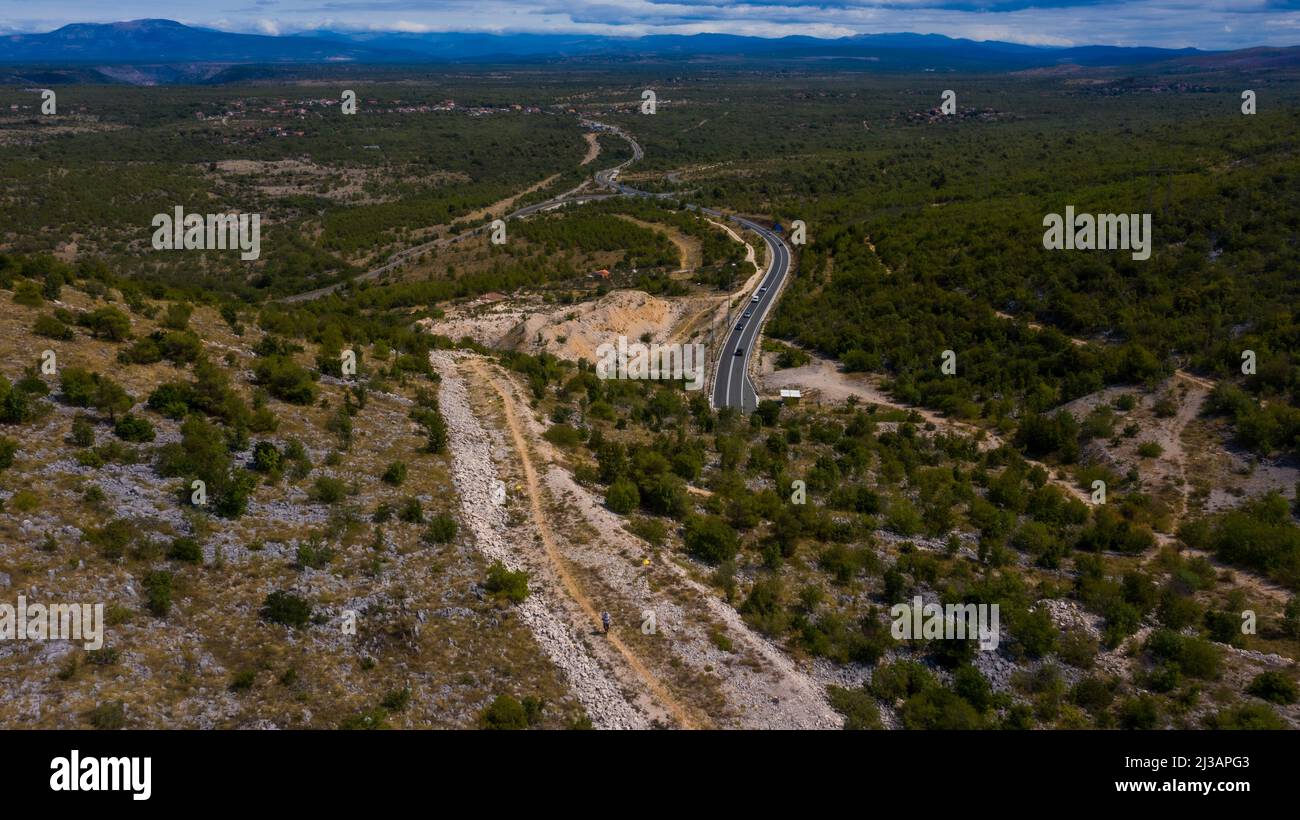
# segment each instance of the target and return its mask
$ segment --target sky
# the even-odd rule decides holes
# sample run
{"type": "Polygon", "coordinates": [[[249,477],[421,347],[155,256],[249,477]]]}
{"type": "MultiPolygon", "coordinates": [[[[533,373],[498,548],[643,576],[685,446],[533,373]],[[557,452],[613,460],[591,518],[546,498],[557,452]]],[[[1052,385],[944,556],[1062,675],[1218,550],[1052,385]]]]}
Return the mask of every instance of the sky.
{"type": "Polygon", "coordinates": [[[1300,0],[437,0],[168,0],[0,0],[0,32],[44,32],[72,22],[101,22],[160,17],[230,31],[288,35],[310,29],[353,30],[583,33],[628,36],[714,32],[763,36],[805,35],[829,37],[901,31],[1040,45],[1148,45],[1177,48],[1227,49],[1266,45],[1300,45],[1300,0]]]}

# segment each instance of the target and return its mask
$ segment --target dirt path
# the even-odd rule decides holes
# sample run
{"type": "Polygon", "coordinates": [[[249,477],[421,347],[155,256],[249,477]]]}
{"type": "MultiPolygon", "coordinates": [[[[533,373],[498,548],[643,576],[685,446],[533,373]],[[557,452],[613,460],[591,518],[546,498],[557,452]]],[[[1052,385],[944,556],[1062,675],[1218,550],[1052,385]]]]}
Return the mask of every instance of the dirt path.
{"type": "Polygon", "coordinates": [[[511,196],[496,202],[484,208],[471,212],[456,219],[450,224],[454,225],[474,222],[487,217],[498,217],[510,211],[518,200],[527,195],[547,187],[562,175],[557,173],[511,196]]]}
{"type": "Polygon", "coordinates": [[[598,134],[594,132],[587,132],[584,136],[588,144],[588,148],[587,153],[579,165],[583,166],[588,165],[598,157],[601,151],[601,147],[598,138],[598,134]]]}
{"type": "Polygon", "coordinates": [[[737,612],[683,567],[624,529],[625,520],[608,510],[594,493],[578,483],[564,465],[565,453],[542,437],[546,426],[531,413],[525,391],[516,380],[490,362],[480,359],[465,368],[475,381],[484,380],[503,404],[502,420],[523,469],[520,484],[545,545],[549,561],[563,569],[565,592],[581,604],[581,617],[594,626],[599,608],[612,611],[616,621],[609,641],[640,683],[683,727],[811,729],[839,728],[843,720],[828,705],[823,686],[799,670],[781,650],[750,629],[737,612]],[[646,613],[653,613],[657,626],[648,635],[644,627],[646,613]]]}
{"type": "Polygon", "coordinates": [[[692,237],[688,237],[674,227],[660,223],[649,222],[625,214],[616,214],[617,217],[652,231],[665,235],[674,245],[678,252],[679,270],[684,271],[694,271],[700,264],[702,256],[701,243],[692,237]]]}
{"type": "Polygon", "coordinates": [[[439,403],[448,426],[453,481],[461,498],[461,517],[478,550],[490,561],[499,561],[512,571],[529,570],[529,596],[513,609],[546,655],[565,676],[570,688],[597,729],[649,728],[658,716],[653,710],[644,710],[625,694],[625,681],[601,659],[598,647],[591,640],[585,623],[575,627],[574,613],[549,580],[547,562],[535,555],[527,529],[518,527],[500,496],[501,473],[492,456],[492,438],[479,422],[480,415],[472,408],[470,395],[453,356],[435,350],[429,359],[441,377],[439,403]]]}
{"type": "MultiPolygon", "coordinates": [[[[582,610],[593,628],[601,624],[600,614],[568,570],[565,559],[559,550],[542,505],[542,492],[523,432],[514,412],[512,399],[498,379],[491,376],[480,359],[471,359],[468,366],[478,377],[491,385],[501,399],[505,420],[516,455],[523,472],[524,483],[534,524],[539,532],[546,553],[567,594],[582,610]]],[[[616,630],[605,636],[605,640],[616,649],[623,659],[660,704],[668,710],[682,728],[696,728],[696,723],[650,671],[619,637],[616,630]]]]}

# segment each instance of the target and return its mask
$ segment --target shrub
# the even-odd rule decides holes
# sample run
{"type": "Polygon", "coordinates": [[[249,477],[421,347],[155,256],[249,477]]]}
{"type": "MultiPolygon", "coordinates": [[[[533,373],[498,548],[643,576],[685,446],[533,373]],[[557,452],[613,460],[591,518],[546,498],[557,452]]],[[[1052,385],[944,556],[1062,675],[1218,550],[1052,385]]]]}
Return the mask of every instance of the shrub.
{"type": "Polygon", "coordinates": [[[583,436],[576,428],[566,423],[551,425],[543,435],[546,440],[560,447],[571,448],[581,443],[583,436]]]}
{"type": "Polygon", "coordinates": [[[71,340],[75,335],[72,329],[55,317],[49,314],[41,314],[36,319],[32,330],[36,335],[57,340],[71,340]]]}
{"type": "Polygon", "coordinates": [[[408,523],[423,523],[425,520],[420,500],[415,497],[408,497],[403,502],[397,513],[399,520],[408,523]]]}
{"type": "Polygon", "coordinates": [[[18,442],[12,439],[5,437],[0,437],[0,470],[6,469],[13,465],[14,459],[19,447],[18,442]]]}
{"type": "Polygon", "coordinates": [[[827,688],[830,705],[845,717],[843,728],[847,730],[870,730],[882,728],[878,707],[869,693],[862,689],[847,689],[832,685],[827,688]]]}
{"type": "Polygon", "coordinates": [[[312,379],[312,374],[284,355],[258,359],[254,366],[254,374],[257,383],[266,388],[272,396],[293,404],[308,405],[315,402],[317,394],[317,386],[312,379]]]}
{"type": "Polygon", "coordinates": [[[1077,705],[1091,712],[1096,712],[1109,706],[1114,696],[1114,688],[1111,683],[1101,678],[1088,676],[1081,679],[1075,685],[1071,691],[1071,699],[1077,705]]]}
{"type": "Polygon", "coordinates": [[[619,478],[612,483],[607,490],[605,500],[606,505],[611,511],[621,514],[628,514],[637,508],[640,503],[640,496],[636,486],[631,480],[624,478],[619,478]]]}
{"type": "Polygon", "coordinates": [[[316,480],[309,494],[310,499],[318,503],[334,504],[342,500],[347,495],[347,487],[341,479],[325,476],[320,476],[316,480]]]}
{"type": "Polygon", "coordinates": [[[667,528],[663,522],[657,518],[641,517],[635,517],[627,526],[628,530],[654,546],[662,546],[667,537],[667,528]]]}
{"type": "Polygon", "coordinates": [[[1190,676],[1205,679],[1217,678],[1221,670],[1222,652],[1210,642],[1200,638],[1185,636],[1167,629],[1162,629],[1153,633],[1147,640],[1146,649],[1159,659],[1177,665],[1179,670],[1190,676]]]}
{"type": "Polygon", "coordinates": [[[685,524],[684,543],[688,552],[698,559],[714,564],[734,558],[739,548],[739,539],[734,529],[721,517],[713,515],[695,515],[688,518],[685,524]]]}
{"type": "Polygon", "coordinates": [[[1256,676],[1247,687],[1246,692],[1251,695],[1276,704],[1287,705],[1295,703],[1300,697],[1296,682],[1282,672],[1274,671],[1266,671],[1256,676]]]}
{"type": "Polygon", "coordinates": [[[203,559],[203,552],[201,546],[196,539],[189,537],[182,537],[173,540],[167,552],[168,559],[190,563],[201,563],[203,559]]]}
{"type": "Polygon", "coordinates": [[[282,462],[282,452],[270,441],[260,441],[254,447],[252,465],[254,470],[264,473],[271,473],[279,470],[282,462]]]}
{"type": "Polygon", "coordinates": [[[192,314],[192,308],[188,305],[184,303],[171,303],[168,306],[161,322],[165,327],[175,330],[185,330],[192,314]]]}
{"type": "Polygon", "coordinates": [[[155,436],[155,430],[152,424],[148,419],[127,413],[120,418],[115,425],[114,432],[117,437],[127,441],[139,443],[154,441],[155,436]]]}
{"type": "Polygon", "coordinates": [[[298,568],[322,569],[332,561],[335,555],[335,551],[331,547],[324,545],[318,538],[314,538],[299,544],[296,551],[296,559],[298,568]]]}
{"type": "Polygon", "coordinates": [[[515,572],[508,570],[502,562],[496,561],[489,568],[484,588],[493,598],[508,600],[516,604],[521,603],[526,599],[529,593],[528,586],[528,573],[522,570],[515,572]]]}
{"type": "Polygon", "coordinates": [[[150,571],[144,578],[142,584],[145,593],[146,605],[150,613],[158,617],[165,617],[169,612],[171,604],[172,584],[172,573],[162,570],[150,571]]]}
{"type": "Polygon", "coordinates": [[[84,414],[78,414],[72,422],[70,439],[73,444],[78,447],[89,447],[94,445],[95,441],[95,435],[94,428],[89,418],[84,414]]]}
{"type": "Polygon", "coordinates": [[[1146,441],[1139,444],[1137,448],[1137,454],[1143,458],[1157,458],[1163,453],[1163,449],[1161,445],[1154,441],[1146,441]]]}
{"type": "Polygon", "coordinates": [[[400,712],[405,710],[409,705],[412,695],[410,687],[397,690],[393,690],[385,694],[381,702],[381,706],[385,709],[391,712],[400,712]]]}
{"type": "Polygon", "coordinates": [[[431,521],[423,539],[430,543],[437,544],[448,543],[454,539],[458,531],[458,523],[454,517],[445,513],[438,513],[431,521]]]}
{"type": "Polygon", "coordinates": [[[301,628],[307,624],[312,614],[312,608],[309,602],[302,598],[286,591],[277,590],[267,595],[260,613],[262,618],[270,622],[297,628],[301,628]]]}
{"type": "Polygon", "coordinates": [[[243,669],[236,673],[232,678],[229,688],[232,692],[238,692],[250,690],[254,685],[256,677],[256,671],[252,669],[243,669]]]}
{"type": "Polygon", "coordinates": [[[117,308],[106,306],[97,309],[81,317],[81,323],[91,330],[92,334],[96,337],[112,341],[122,341],[129,338],[131,326],[129,317],[117,308]]]}
{"type": "Polygon", "coordinates": [[[41,287],[35,282],[30,280],[24,280],[17,283],[14,289],[13,301],[18,304],[30,307],[38,307],[45,302],[41,287]]]}
{"type": "Polygon", "coordinates": [[[1247,703],[1234,708],[1226,709],[1205,719],[1205,723],[1208,728],[1220,730],[1283,730],[1289,728],[1287,723],[1265,704],[1247,703]]]}
{"type": "Polygon", "coordinates": [[[1119,723],[1122,728],[1136,730],[1148,730],[1157,728],[1159,724],[1159,707],[1156,698],[1150,695],[1142,695],[1138,697],[1128,699],[1121,704],[1118,711],[1119,723]]]}
{"type": "Polygon", "coordinates": [[[509,695],[500,695],[480,714],[479,721],[481,728],[489,730],[520,730],[528,728],[529,724],[528,715],[523,705],[515,698],[509,695]]]}
{"type": "Polygon", "coordinates": [[[118,730],[125,727],[125,716],[124,705],[122,701],[112,701],[99,704],[87,714],[87,718],[92,727],[98,730],[118,730]]]}
{"type": "Polygon", "coordinates": [[[118,353],[118,361],[124,364],[151,364],[159,362],[163,359],[163,353],[156,340],[150,336],[136,340],[132,345],[118,353]]]}
{"type": "Polygon", "coordinates": [[[388,465],[381,478],[384,482],[394,486],[400,486],[405,480],[407,476],[407,465],[403,462],[397,461],[388,465]]]}
{"type": "Polygon", "coordinates": [[[86,537],[89,542],[98,547],[102,556],[109,559],[118,559],[125,553],[126,546],[137,536],[137,529],[131,520],[124,518],[117,518],[108,522],[101,528],[87,530],[86,537]]]}
{"type": "Polygon", "coordinates": [[[196,400],[194,389],[190,384],[182,382],[168,382],[160,385],[151,392],[147,402],[148,407],[166,417],[179,420],[189,413],[196,400]]]}
{"type": "Polygon", "coordinates": [[[63,401],[68,404],[75,407],[89,407],[94,395],[96,380],[96,374],[79,367],[71,366],[60,369],[60,384],[63,401]]]}

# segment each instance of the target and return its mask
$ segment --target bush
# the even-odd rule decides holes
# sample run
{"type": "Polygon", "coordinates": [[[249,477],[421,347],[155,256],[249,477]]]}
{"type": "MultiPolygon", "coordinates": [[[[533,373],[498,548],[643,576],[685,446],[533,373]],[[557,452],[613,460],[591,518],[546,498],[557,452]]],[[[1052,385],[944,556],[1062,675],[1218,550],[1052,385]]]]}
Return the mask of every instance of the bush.
{"type": "Polygon", "coordinates": [[[189,305],[182,303],[171,303],[168,306],[161,322],[165,327],[175,330],[185,330],[187,326],[192,313],[192,309],[189,305]]]}
{"type": "Polygon", "coordinates": [[[847,689],[832,685],[827,688],[830,705],[845,717],[843,728],[847,730],[870,730],[882,728],[878,707],[869,693],[861,689],[847,689]]]}
{"type": "Polygon", "coordinates": [[[138,364],[145,365],[160,362],[163,358],[163,353],[156,340],[151,337],[145,337],[137,340],[134,344],[119,352],[117,357],[118,361],[124,364],[138,364]]]}
{"type": "Polygon", "coordinates": [[[269,594],[266,598],[260,614],[263,619],[270,622],[297,628],[305,626],[311,618],[312,608],[309,602],[302,598],[280,589],[269,594]]]}
{"type": "Polygon", "coordinates": [[[93,425],[88,417],[84,414],[78,414],[72,421],[70,439],[73,445],[79,447],[92,447],[95,442],[95,434],[93,425]]]}
{"type": "Polygon", "coordinates": [[[1167,629],[1162,629],[1153,633],[1147,640],[1146,649],[1159,659],[1176,665],[1179,670],[1186,674],[1196,678],[1209,679],[1217,678],[1220,672],[1222,663],[1222,652],[1210,642],[1200,638],[1185,636],[1167,629]]]}
{"type": "Polygon", "coordinates": [[[122,341],[130,337],[131,322],[128,316],[117,308],[106,306],[97,309],[81,317],[81,323],[91,330],[94,337],[113,341],[122,341]]]}
{"type": "Polygon", "coordinates": [[[1256,703],[1251,703],[1224,710],[1205,719],[1206,726],[1211,729],[1224,730],[1283,730],[1289,728],[1288,724],[1267,705],[1256,703]]]}
{"type": "Polygon", "coordinates": [[[571,448],[581,443],[583,438],[581,433],[571,425],[562,423],[553,425],[546,430],[543,436],[546,440],[560,447],[571,448]]]}
{"type": "Polygon", "coordinates": [[[1161,445],[1154,441],[1146,441],[1139,444],[1137,448],[1137,454],[1143,458],[1157,458],[1163,453],[1163,449],[1161,445]]]}
{"type": "Polygon", "coordinates": [[[739,548],[739,539],[734,529],[721,517],[714,515],[693,515],[688,518],[685,524],[684,543],[688,552],[698,559],[714,564],[734,558],[739,548]]]}
{"type": "Polygon", "coordinates": [[[1296,682],[1282,672],[1274,671],[1267,671],[1256,676],[1247,687],[1246,692],[1251,695],[1276,704],[1287,705],[1295,703],[1300,697],[1296,682]]]}
{"type": "Polygon", "coordinates": [[[423,523],[425,520],[420,500],[415,497],[408,497],[403,502],[397,513],[399,520],[408,523],[423,523]]]}
{"type": "Polygon", "coordinates": [[[256,382],[267,389],[272,396],[292,404],[309,405],[315,402],[317,395],[317,387],[310,372],[286,356],[273,356],[259,359],[254,366],[254,374],[256,382]]]}
{"type": "Polygon", "coordinates": [[[271,473],[279,470],[283,459],[281,452],[271,441],[260,441],[254,447],[252,465],[253,469],[262,473],[271,473]]]}
{"type": "Polygon", "coordinates": [[[662,546],[667,537],[667,528],[660,519],[645,517],[635,517],[627,526],[628,530],[653,546],[662,546]]]}
{"type": "Polygon", "coordinates": [[[97,375],[79,367],[63,367],[60,372],[60,386],[63,399],[65,403],[75,407],[89,407],[94,395],[97,375]]]}
{"type": "Polygon", "coordinates": [[[407,465],[403,462],[397,461],[388,465],[381,478],[384,482],[394,486],[400,486],[405,480],[407,476],[407,465]]]}
{"type": "Polygon", "coordinates": [[[440,513],[434,516],[424,536],[424,540],[430,543],[437,544],[448,543],[454,539],[458,531],[458,523],[454,517],[446,513],[440,513]]]}
{"type": "Polygon", "coordinates": [[[196,539],[189,537],[182,537],[173,540],[167,554],[168,559],[190,563],[201,563],[203,559],[203,552],[201,546],[196,539]]]}
{"type": "Polygon", "coordinates": [[[299,569],[321,569],[328,565],[334,558],[335,552],[332,548],[324,544],[316,537],[298,545],[296,552],[296,562],[299,569]]]}
{"type": "Polygon", "coordinates": [[[391,712],[400,712],[405,710],[410,704],[412,693],[409,687],[398,690],[394,690],[387,692],[381,701],[381,706],[385,709],[391,712]]]}
{"type": "Polygon", "coordinates": [[[168,382],[160,385],[152,391],[147,401],[147,406],[151,409],[168,418],[180,419],[189,413],[196,401],[194,390],[190,384],[182,382],[168,382]]]}
{"type": "Polygon", "coordinates": [[[238,692],[250,690],[254,685],[256,677],[256,671],[252,669],[245,669],[237,672],[232,678],[229,688],[231,692],[238,692]]]}
{"type": "Polygon", "coordinates": [[[57,318],[49,314],[40,314],[34,323],[33,332],[37,335],[52,339],[65,341],[74,338],[74,331],[57,318]]]}
{"type": "Polygon", "coordinates": [[[347,494],[347,486],[341,479],[325,476],[320,476],[316,480],[309,494],[310,499],[318,503],[334,504],[342,500],[347,494]]]}
{"type": "Polygon", "coordinates": [[[125,727],[125,716],[124,705],[122,701],[110,701],[98,705],[87,714],[87,718],[92,727],[98,730],[118,730],[125,727]]]}
{"type": "Polygon", "coordinates": [[[169,612],[171,604],[172,584],[172,573],[162,570],[148,572],[141,584],[145,592],[146,605],[150,613],[158,617],[165,617],[169,612]]]}
{"type": "Polygon", "coordinates": [[[136,527],[131,520],[124,518],[117,518],[107,522],[102,528],[87,530],[85,538],[99,548],[100,554],[107,559],[113,560],[121,557],[125,552],[126,546],[138,535],[136,527]]]}
{"type": "Polygon", "coordinates": [[[155,430],[152,424],[148,419],[127,413],[120,418],[115,425],[114,432],[117,437],[127,441],[139,443],[154,441],[155,437],[155,430]]]}
{"type": "Polygon", "coordinates": [[[627,478],[619,478],[610,485],[606,492],[605,503],[610,510],[619,514],[628,514],[637,508],[640,503],[640,495],[635,484],[627,478]]]}
{"type": "Polygon", "coordinates": [[[1077,705],[1091,712],[1096,712],[1109,706],[1114,697],[1114,688],[1111,683],[1101,678],[1088,676],[1079,680],[1071,691],[1071,700],[1077,705]]]}
{"type": "Polygon", "coordinates": [[[528,573],[522,570],[515,572],[510,572],[500,561],[496,561],[489,568],[484,588],[493,598],[508,600],[514,603],[522,603],[528,597],[528,573]]]}
{"type": "Polygon", "coordinates": [[[500,695],[480,714],[479,721],[481,728],[489,730],[520,730],[528,728],[529,724],[528,715],[523,705],[515,698],[509,695],[500,695]]]}
{"type": "Polygon", "coordinates": [[[16,454],[19,448],[18,442],[12,439],[5,437],[0,437],[0,470],[6,469],[12,466],[16,454]]]}
{"type": "Polygon", "coordinates": [[[1148,730],[1157,728],[1159,724],[1159,706],[1155,697],[1148,695],[1143,695],[1138,697],[1128,699],[1121,704],[1118,711],[1119,723],[1122,728],[1134,730],[1148,730]]]}
{"type": "Polygon", "coordinates": [[[30,280],[24,280],[17,283],[14,289],[13,301],[18,304],[30,307],[38,307],[45,302],[41,287],[35,282],[30,280]]]}

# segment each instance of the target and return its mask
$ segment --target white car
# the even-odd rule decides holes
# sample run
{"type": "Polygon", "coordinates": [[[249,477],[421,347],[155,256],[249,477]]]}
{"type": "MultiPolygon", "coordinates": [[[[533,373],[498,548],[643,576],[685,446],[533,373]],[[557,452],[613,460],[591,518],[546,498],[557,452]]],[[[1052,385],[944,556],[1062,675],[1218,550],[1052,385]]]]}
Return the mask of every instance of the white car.
{"type": "Polygon", "coordinates": [[[756,294],[751,300],[751,302],[756,303],[759,301],[760,297],[756,294]]]}

